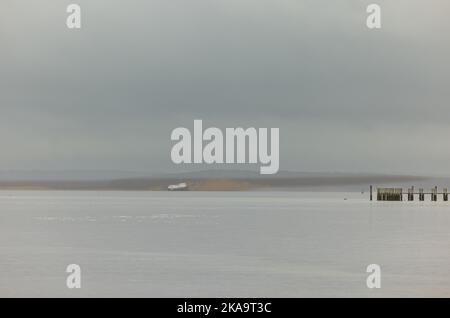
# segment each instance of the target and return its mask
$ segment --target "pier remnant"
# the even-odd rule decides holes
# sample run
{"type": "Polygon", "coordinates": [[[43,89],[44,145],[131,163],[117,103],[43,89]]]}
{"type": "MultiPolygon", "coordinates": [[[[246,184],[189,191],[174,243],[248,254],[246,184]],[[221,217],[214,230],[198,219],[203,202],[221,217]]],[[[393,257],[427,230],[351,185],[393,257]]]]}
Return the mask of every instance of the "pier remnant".
{"type": "Polygon", "coordinates": [[[402,201],[403,199],[403,189],[401,188],[377,188],[377,200],[380,201],[402,201]]]}
{"type": "MultiPolygon", "coordinates": [[[[449,201],[449,197],[448,188],[443,188],[440,193],[437,186],[433,187],[430,192],[424,192],[424,188],[419,188],[417,193],[415,192],[415,188],[416,187],[412,186],[406,189],[408,193],[404,192],[408,201],[414,201],[414,196],[418,193],[419,201],[425,201],[425,195],[429,194],[432,202],[438,201],[438,196],[442,194],[443,201],[449,201]]],[[[403,201],[403,188],[377,188],[377,201],[403,201]]],[[[372,201],[372,185],[371,188],[371,194],[370,198],[372,201]]]]}

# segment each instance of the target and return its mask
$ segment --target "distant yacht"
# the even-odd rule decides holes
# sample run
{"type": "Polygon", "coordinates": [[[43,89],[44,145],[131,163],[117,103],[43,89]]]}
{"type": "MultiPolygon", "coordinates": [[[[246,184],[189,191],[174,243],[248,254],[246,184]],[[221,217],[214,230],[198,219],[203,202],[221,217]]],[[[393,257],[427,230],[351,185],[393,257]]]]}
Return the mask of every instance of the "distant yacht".
{"type": "Polygon", "coordinates": [[[178,183],[180,184],[170,185],[168,186],[168,190],[171,191],[184,191],[188,190],[188,185],[185,183],[178,183]]]}

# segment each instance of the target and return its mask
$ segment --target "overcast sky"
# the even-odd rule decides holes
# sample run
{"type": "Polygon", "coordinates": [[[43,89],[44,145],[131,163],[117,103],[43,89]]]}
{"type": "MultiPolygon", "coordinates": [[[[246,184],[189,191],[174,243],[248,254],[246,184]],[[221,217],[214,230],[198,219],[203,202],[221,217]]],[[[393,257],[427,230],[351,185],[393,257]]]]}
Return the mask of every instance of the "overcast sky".
{"type": "Polygon", "coordinates": [[[280,170],[401,173],[414,174],[450,174],[450,0],[408,0],[384,1],[340,0],[111,0],[1,0],[0,5],[0,170],[103,170],[135,170],[153,173],[172,171],[170,133],[175,127],[184,126],[192,129],[194,119],[203,119],[204,126],[229,127],[280,127],[280,170]],[[69,30],[66,26],[66,5],[77,2],[82,7],[82,30],[69,30]],[[366,29],[366,6],[374,2],[382,6],[382,30],[366,29]]]}

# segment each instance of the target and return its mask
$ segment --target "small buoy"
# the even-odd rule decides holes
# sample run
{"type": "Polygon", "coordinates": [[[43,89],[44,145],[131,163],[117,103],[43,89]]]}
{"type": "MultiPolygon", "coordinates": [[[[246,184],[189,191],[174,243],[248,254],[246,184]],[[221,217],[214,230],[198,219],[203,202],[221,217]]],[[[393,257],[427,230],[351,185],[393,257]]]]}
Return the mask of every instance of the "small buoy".
{"type": "Polygon", "coordinates": [[[344,200],[347,200],[347,198],[344,198],[344,200]]]}

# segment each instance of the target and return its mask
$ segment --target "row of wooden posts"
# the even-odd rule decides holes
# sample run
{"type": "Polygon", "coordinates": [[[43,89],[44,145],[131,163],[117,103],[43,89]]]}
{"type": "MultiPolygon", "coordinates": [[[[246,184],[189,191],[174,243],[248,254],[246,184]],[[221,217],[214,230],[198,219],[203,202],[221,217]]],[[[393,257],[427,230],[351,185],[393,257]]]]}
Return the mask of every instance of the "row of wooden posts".
{"type": "MultiPolygon", "coordinates": [[[[448,189],[444,188],[442,192],[438,192],[438,188],[437,186],[431,189],[431,192],[425,193],[423,188],[420,188],[418,192],[415,192],[413,185],[412,187],[407,189],[407,201],[414,201],[415,194],[418,194],[420,202],[425,200],[425,194],[431,194],[431,201],[438,201],[438,195],[442,194],[443,201],[448,201],[448,189]]],[[[403,201],[403,188],[377,188],[377,201],[403,201]]],[[[370,189],[370,200],[373,201],[373,188],[371,184],[370,189]]]]}

